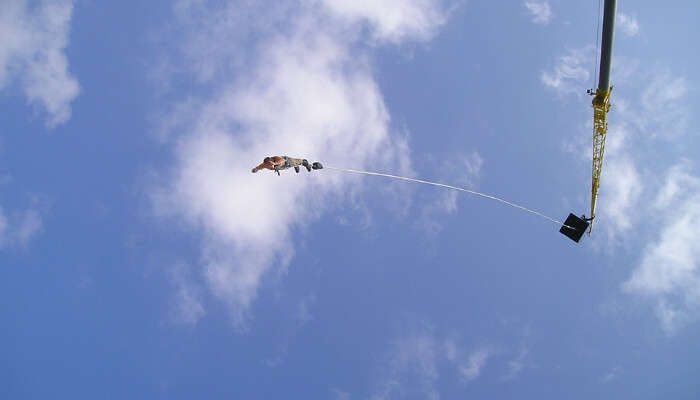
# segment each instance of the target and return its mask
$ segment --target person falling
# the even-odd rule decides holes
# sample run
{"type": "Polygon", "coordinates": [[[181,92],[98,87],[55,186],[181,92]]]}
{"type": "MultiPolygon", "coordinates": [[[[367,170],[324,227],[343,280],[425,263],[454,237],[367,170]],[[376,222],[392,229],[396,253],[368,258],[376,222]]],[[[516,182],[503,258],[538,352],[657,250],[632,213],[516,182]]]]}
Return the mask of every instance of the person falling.
{"type": "Polygon", "coordinates": [[[273,170],[279,175],[280,175],[279,171],[290,168],[294,168],[295,172],[299,174],[300,166],[304,166],[309,173],[313,169],[322,169],[323,167],[318,161],[311,164],[305,159],[294,158],[286,156],[271,156],[269,157],[265,157],[261,164],[253,168],[251,172],[255,173],[260,170],[265,169],[273,170]]]}

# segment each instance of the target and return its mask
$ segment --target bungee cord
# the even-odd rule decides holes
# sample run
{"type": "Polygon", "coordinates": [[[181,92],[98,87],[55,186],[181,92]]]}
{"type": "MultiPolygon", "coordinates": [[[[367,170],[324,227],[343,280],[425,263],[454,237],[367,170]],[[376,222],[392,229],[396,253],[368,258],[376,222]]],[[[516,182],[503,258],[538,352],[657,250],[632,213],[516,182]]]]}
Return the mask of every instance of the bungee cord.
{"type": "Polygon", "coordinates": [[[350,173],[385,177],[400,180],[424,184],[460,191],[488,199],[497,201],[504,204],[527,212],[541,217],[559,225],[562,225],[571,229],[576,229],[576,228],[563,224],[563,222],[534,210],[530,209],[495,196],[464,188],[454,186],[445,184],[389,174],[336,167],[329,166],[325,166],[322,168],[326,169],[350,173]]]}

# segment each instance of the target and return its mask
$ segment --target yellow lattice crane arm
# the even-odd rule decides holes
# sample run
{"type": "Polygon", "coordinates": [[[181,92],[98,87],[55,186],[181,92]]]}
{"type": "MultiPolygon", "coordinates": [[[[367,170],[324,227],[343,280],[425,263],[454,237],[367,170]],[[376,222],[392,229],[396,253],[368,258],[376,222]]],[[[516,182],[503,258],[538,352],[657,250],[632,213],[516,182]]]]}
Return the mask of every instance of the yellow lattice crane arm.
{"type": "MultiPolygon", "coordinates": [[[[592,104],[594,110],[593,125],[593,150],[592,173],[591,202],[591,212],[590,219],[594,218],[596,214],[596,206],[602,170],[605,141],[608,126],[607,119],[607,114],[610,109],[610,94],[612,90],[612,86],[610,86],[610,77],[612,62],[612,53],[614,33],[614,25],[616,12],[617,0],[605,0],[604,9],[601,48],[600,72],[597,89],[592,104]]],[[[589,229],[589,235],[592,231],[593,221],[592,219],[589,229]]]]}
{"type": "MultiPolygon", "coordinates": [[[[593,119],[593,146],[591,196],[591,205],[590,218],[595,218],[596,205],[602,170],[605,143],[608,125],[607,120],[607,114],[610,109],[610,95],[612,90],[612,86],[607,90],[602,90],[598,89],[592,102],[592,106],[594,110],[593,119]]],[[[592,219],[588,233],[592,232],[593,223],[592,219]]]]}
{"type": "Polygon", "coordinates": [[[611,108],[610,99],[612,88],[610,84],[610,77],[612,62],[612,53],[614,34],[614,27],[617,4],[617,0],[605,0],[604,7],[600,60],[600,70],[597,89],[587,91],[594,96],[592,103],[593,111],[593,147],[591,193],[591,204],[590,215],[587,219],[584,215],[579,217],[571,213],[559,231],[573,240],[577,242],[588,228],[589,236],[592,231],[594,219],[596,215],[597,200],[602,172],[605,143],[608,126],[607,115],[611,108]]]}

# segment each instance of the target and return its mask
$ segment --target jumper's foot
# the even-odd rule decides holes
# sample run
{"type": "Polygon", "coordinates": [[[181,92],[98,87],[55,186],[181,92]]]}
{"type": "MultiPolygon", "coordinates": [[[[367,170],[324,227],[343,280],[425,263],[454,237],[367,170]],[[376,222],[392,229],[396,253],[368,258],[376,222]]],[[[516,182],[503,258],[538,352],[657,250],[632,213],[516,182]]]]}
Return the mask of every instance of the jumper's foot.
{"type": "Polygon", "coordinates": [[[294,169],[296,173],[299,173],[300,169],[299,166],[294,166],[294,169]]]}
{"type": "Polygon", "coordinates": [[[308,172],[311,172],[312,167],[306,159],[303,159],[302,161],[302,165],[306,168],[308,172]]]}

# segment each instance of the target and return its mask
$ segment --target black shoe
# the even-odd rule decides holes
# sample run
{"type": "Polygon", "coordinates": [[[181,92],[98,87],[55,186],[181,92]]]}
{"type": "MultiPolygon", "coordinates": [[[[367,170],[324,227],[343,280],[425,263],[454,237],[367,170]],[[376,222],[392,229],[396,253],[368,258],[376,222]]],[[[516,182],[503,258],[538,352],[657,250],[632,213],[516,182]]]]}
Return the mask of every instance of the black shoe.
{"type": "Polygon", "coordinates": [[[300,169],[299,166],[294,166],[294,169],[296,173],[299,173],[300,169]]]}
{"type": "Polygon", "coordinates": [[[314,162],[312,166],[312,167],[314,170],[323,169],[323,167],[321,163],[319,162],[314,162]]]}
{"type": "Polygon", "coordinates": [[[306,168],[308,172],[311,172],[312,167],[311,166],[306,159],[303,159],[302,161],[302,165],[306,168]]]}

